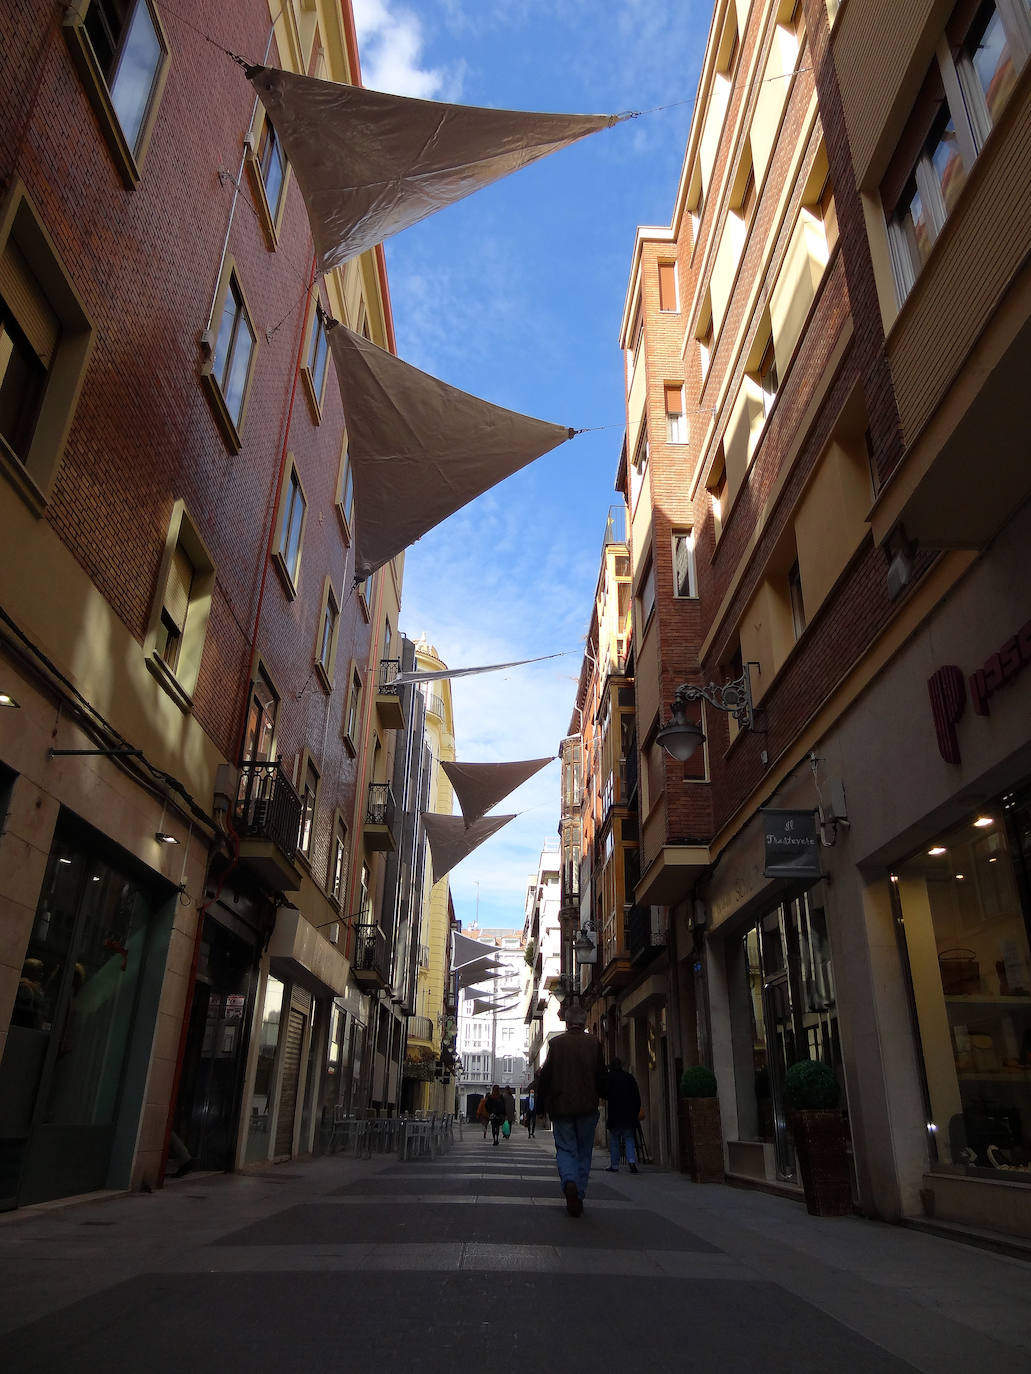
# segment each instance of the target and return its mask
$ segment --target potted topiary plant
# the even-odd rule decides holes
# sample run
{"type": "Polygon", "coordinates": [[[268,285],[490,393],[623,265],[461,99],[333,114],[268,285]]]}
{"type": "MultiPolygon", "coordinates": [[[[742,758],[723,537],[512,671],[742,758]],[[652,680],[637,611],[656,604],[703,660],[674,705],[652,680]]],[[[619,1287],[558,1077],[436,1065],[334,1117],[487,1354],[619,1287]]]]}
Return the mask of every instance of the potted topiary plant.
{"type": "Polygon", "coordinates": [[[679,1114],[679,1129],[681,1153],[680,1168],[697,1183],[721,1183],[725,1180],[722,1132],[716,1078],[711,1069],[698,1064],[684,1070],[680,1082],[679,1114]]]}
{"type": "Polygon", "coordinates": [[[821,1061],[803,1060],[789,1066],[785,1077],[784,1096],[802,1178],[807,1208],[811,1215],[828,1216],[850,1215],[852,1209],[851,1180],[846,1123],[840,1110],[840,1084],[832,1069],[821,1061]]]}

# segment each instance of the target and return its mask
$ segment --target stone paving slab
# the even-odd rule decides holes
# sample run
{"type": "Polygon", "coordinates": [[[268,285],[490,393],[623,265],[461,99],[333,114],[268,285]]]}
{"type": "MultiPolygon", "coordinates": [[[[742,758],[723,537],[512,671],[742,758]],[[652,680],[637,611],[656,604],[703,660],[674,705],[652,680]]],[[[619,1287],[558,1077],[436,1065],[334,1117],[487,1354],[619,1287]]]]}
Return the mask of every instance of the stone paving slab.
{"type": "Polygon", "coordinates": [[[631,1209],[598,1209],[592,1214],[589,1195],[582,1218],[570,1219],[560,1201],[544,1208],[501,1204],[481,1209],[435,1202],[414,1207],[408,1203],[335,1205],[301,1203],[218,1239],[213,1245],[296,1245],[390,1241],[399,1244],[409,1241],[527,1244],[554,1244],[575,1248],[599,1246],[712,1252],[717,1247],[653,1212],[631,1209]]]}
{"type": "MultiPolygon", "coordinates": [[[[410,1191],[423,1197],[431,1195],[473,1195],[477,1197],[544,1197],[561,1202],[557,1176],[539,1180],[517,1176],[494,1177],[473,1175],[420,1177],[408,1179],[390,1170],[375,1178],[349,1183],[333,1191],[332,1196],[379,1196],[410,1191]]],[[[623,1200],[623,1195],[611,1187],[591,1180],[589,1192],[591,1200],[623,1200]]]]}
{"type": "Polygon", "coordinates": [[[686,1369],[733,1374],[795,1374],[817,1363],[837,1374],[911,1374],[911,1367],[772,1283],[755,1282],[743,1292],[741,1284],[699,1277],[687,1292],[679,1279],[594,1276],[589,1283],[574,1275],[466,1272],[457,1284],[453,1273],[409,1273],[400,1292],[395,1274],[376,1272],[353,1275],[344,1294],[335,1274],[261,1272],[245,1274],[142,1274],[64,1310],[60,1324],[37,1321],[5,1340],[5,1366],[22,1374],[61,1370],[65,1374],[159,1374],[186,1369],[192,1374],[224,1374],[228,1368],[263,1374],[302,1370],[349,1374],[374,1368],[394,1374],[450,1374],[492,1338],[492,1374],[513,1374],[535,1368],[571,1374],[597,1374],[598,1368],[680,1374],[686,1369]]]}

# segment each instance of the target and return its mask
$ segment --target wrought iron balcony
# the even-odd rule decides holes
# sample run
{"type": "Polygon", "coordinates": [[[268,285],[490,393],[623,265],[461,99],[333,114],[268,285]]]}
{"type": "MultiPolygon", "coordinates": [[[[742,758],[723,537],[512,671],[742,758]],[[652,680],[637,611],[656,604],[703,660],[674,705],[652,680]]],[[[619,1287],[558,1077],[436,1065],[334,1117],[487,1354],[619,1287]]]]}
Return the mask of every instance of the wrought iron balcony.
{"type": "Polygon", "coordinates": [[[233,821],[234,827],[241,840],[240,858],[254,869],[262,879],[277,891],[297,891],[300,886],[300,876],[292,865],[297,853],[302,807],[301,800],[279,763],[248,761],[241,766],[239,787],[233,821]]]}
{"type": "Polygon", "coordinates": [[[394,829],[396,805],[389,783],[370,783],[365,821],[364,836],[366,845],[369,850],[392,851],[396,848],[394,829]]]}
{"type": "Polygon", "coordinates": [[[382,728],[390,730],[403,730],[406,723],[400,692],[400,686],[396,680],[401,666],[400,659],[381,659],[379,665],[379,671],[376,690],[376,709],[382,728]]]}
{"type": "Polygon", "coordinates": [[[355,926],[355,938],[351,966],[352,975],[362,990],[373,991],[389,986],[389,977],[386,936],[380,927],[370,922],[364,922],[355,926]]]}
{"type": "Polygon", "coordinates": [[[667,937],[664,920],[661,915],[661,909],[645,905],[635,904],[629,911],[629,950],[631,961],[635,964],[645,964],[655,957],[666,947],[667,937]]]}

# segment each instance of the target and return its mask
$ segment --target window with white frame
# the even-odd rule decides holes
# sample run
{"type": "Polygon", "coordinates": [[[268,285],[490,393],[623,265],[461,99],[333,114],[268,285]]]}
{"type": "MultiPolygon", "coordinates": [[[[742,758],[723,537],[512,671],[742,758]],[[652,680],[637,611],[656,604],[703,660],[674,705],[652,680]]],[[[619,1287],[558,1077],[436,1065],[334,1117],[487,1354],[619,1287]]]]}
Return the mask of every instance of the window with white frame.
{"type": "Polygon", "coordinates": [[[688,427],[684,407],[684,389],[682,383],[665,383],[664,388],[664,399],[668,442],[678,444],[688,443],[688,427]]]}
{"type": "Polygon", "coordinates": [[[672,532],[674,593],[679,598],[697,598],[695,558],[695,539],[693,529],[672,532]]]}
{"type": "Polygon", "coordinates": [[[301,795],[302,802],[298,848],[303,855],[310,858],[314,828],[315,812],[319,780],[319,773],[310,758],[306,758],[305,763],[301,795]]]}
{"type": "Polygon", "coordinates": [[[958,5],[939,45],[907,127],[881,187],[898,298],[901,303],[912,289],[965,185],[972,166],[1000,115],[1031,52],[1031,7],[1026,0],[987,0],[972,11],[969,4],[958,5]]]}

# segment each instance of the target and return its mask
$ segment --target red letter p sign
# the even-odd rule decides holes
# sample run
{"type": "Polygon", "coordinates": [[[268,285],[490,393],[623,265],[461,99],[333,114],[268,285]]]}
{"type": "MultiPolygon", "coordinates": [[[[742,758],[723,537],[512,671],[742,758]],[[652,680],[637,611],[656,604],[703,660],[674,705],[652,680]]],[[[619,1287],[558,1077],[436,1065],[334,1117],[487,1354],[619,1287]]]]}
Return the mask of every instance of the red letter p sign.
{"type": "Polygon", "coordinates": [[[946,665],[936,670],[928,680],[928,687],[939,750],[945,761],[957,765],[961,762],[959,744],[955,727],[965,711],[966,693],[963,674],[957,665],[946,665]]]}

